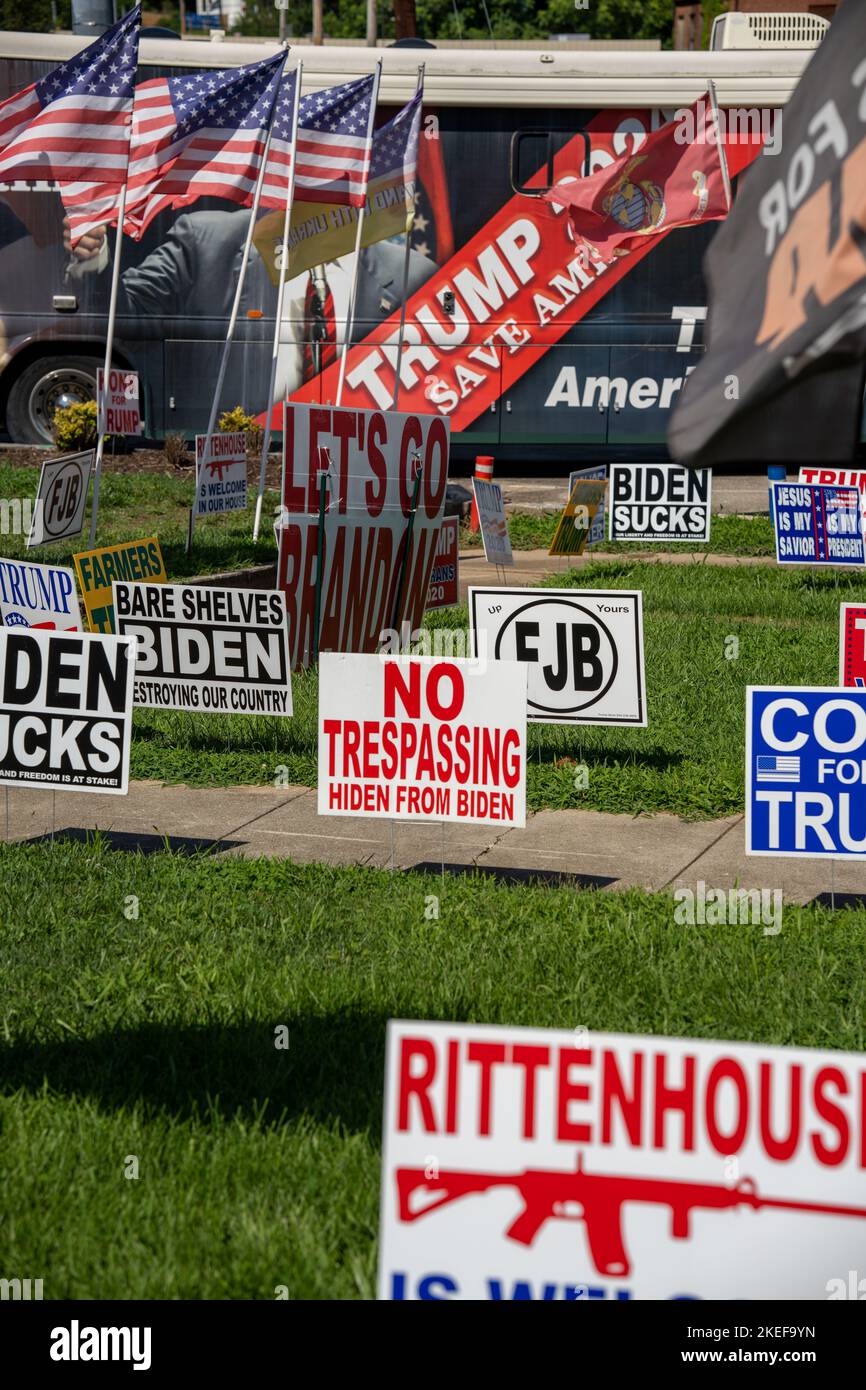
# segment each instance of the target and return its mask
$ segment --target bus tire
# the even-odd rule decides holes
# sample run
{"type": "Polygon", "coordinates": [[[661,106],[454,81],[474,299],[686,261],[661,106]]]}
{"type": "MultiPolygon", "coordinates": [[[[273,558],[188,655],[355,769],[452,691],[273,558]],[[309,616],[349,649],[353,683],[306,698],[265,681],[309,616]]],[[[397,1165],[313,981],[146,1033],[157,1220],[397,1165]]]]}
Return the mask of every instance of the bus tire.
{"type": "Polygon", "coordinates": [[[71,355],[41,357],[30,363],[14,381],[9,391],[6,409],[6,428],[12,442],[26,444],[53,444],[52,425],[54,411],[64,406],[95,399],[97,370],[103,363],[95,357],[71,355]]]}

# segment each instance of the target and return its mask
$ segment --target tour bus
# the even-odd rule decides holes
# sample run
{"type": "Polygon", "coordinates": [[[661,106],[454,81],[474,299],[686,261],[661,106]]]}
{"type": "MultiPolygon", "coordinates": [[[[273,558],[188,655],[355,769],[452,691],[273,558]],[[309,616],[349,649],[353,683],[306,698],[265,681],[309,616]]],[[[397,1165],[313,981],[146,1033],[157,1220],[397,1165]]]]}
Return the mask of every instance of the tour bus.
{"type": "MultiPolygon", "coordinates": [[[[545,187],[632,153],[623,204],[631,226],[648,226],[665,214],[657,189],[640,180],[640,146],[648,133],[705,94],[711,77],[723,118],[731,116],[727,152],[736,197],[736,171],[781,135],[776,123],[817,43],[704,53],[663,52],[645,49],[523,50],[299,46],[305,93],[357,79],[383,60],[377,126],[389,119],[415,92],[419,62],[424,64],[424,115],[419,151],[399,408],[437,410],[450,418],[454,457],[465,460],[478,452],[525,465],[665,457],[665,434],[672,407],[703,349],[707,299],[700,266],[717,223],[705,223],[655,236],[587,290],[588,271],[577,256],[553,266],[548,247],[562,243],[568,217],[536,195],[545,187]],[[470,347],[456,367],[455,346],[470,347]]],[[[0,184],[0,431],[16,442],[48,442],[55,408],[92,397],[103,354],[114,240],[110,231],[85,260],[64,249],[64,211],[57,189],[49,183],[0,184]]],[[[146,436],[156,439],[205,430],[249,211],[205,199],[155,219],[139,242],[123,237],[114,363],[140,372],[146,436]]],[[[401,305],[404,247],[398,240],[362,253],[344,402],[382,407],[391,403],[383,331],[392,345],[401,305]]],[[[251,266],[221,404],[261,414],[266,410],[276,297],[273,276],[251,266]]],[[[273,54],[276,41],[202,41],[144,37],[141,42],[139,80],[250,63],[273,54]]],[[[44,75],[84,45],[74,36],[0,33],[0,100],[44,75]]],[[[282,336],[294,345],[277,377],[277,398],[332,400],[334,375],[300,373],[311,331],[302,286],[287,297],[282,336]]],[[[344,314],[335,288],[337,340],[344,314]]]]}

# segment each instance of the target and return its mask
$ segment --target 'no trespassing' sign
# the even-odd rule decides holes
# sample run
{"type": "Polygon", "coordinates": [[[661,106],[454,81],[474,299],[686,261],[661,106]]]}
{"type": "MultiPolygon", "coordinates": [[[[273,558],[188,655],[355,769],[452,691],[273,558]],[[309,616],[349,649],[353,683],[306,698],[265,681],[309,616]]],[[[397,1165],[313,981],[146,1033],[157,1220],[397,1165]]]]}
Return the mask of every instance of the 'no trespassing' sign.
{"type": "Polygon", "coordinates": [[[117,631],[138,639],[133,701],[138,706],[200,712],[246,713],[291,716],[292,706],[284,594],[277,591],[229,589],[195,585],[131,584],[114,582],[113,598],[117,631]]]}

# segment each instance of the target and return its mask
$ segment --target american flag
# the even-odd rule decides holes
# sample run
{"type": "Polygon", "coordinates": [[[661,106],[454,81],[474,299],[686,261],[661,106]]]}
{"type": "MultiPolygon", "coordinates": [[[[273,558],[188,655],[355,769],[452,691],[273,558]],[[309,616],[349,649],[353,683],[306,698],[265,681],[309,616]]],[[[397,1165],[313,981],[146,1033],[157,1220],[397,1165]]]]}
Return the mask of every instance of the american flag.
{"type": "Polygon", "coordinates": [[[58,181],[63,202],[75,202],[82,181],[97,179],[116,190],[126,179],[129,138],[141,14],[138,6],[93,43],[35,83],[0,104],[0,179],[58,181]]]}
{"type": "MultiPolygon", "coordinates": [[[[300,102],[298,116],[297,163],[293,198],[298,201],[363,206],[366,198],[370,159],[368,132],[375,77],[371,76],[303,97],[300,102]]],[[[291,160],[294,90],[285,78],[278,103],[261,200],[262,206],[285,209],[291,160]]]]}
{"type": "Polygon", "coordinates": [[[153,218],[164,209],[186,206],[203,196],[216,197],[243,204],[251,204],[268,131],[275,111],[278,93],[293,86],[293,74],[280,86],[280,75],[286,53],[282,50],[271,58],[232,70],[206,71],[177,78],[160,78],[144,83],[136,89],[126,214],[123,230],[138,240],[153,218]]]}
{"type": "Polygon", "coordinates": [[[420,87],[411,100],[391,120],[374,132],[369,179],[369,187],[372,191],[380,182],[393,179],[395,175],[400,175],[405,186],[407,214],[412,209],[417,173],[418,155],[423,96],[423,91],[420,87]]]}

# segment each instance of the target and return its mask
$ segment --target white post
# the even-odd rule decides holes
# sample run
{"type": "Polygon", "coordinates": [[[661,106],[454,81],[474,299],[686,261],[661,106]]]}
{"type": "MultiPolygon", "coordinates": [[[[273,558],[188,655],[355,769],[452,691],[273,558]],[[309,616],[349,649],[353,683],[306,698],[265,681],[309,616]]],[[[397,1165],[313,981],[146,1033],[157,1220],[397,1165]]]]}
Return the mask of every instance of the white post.
{"type": "MultiPolygon", "coordinates": [[[[268,130],[257,181],[234,299],[214,392],[207,429],[204,457],[201,464],[206,464],[209,460],[212,438],[214,431],[232,343],[236,326],[246,273],[265,174],[272,133],[272,124],[268,130]]],[[[190,552],[197,508],[200,471],[196,460],[195,491],[188,532],[187,553],[190,552]]]]}
{"type": "MultiPolygon", "coordinates": [[[[111,286],[106,347],[103,376],[103,393],[107,388],[111,363],[120,267],[123,226],[125,215],[127,185],[126,180],[121,189],[118,208],[117,228],[111,286]]],[[[91,550],[95,545],[102,462],[104,447],[104,435],[99,432],[98,437],[94,471],[89,543],[91,550]]]]}
{"type": "MultiPolygon", "coordinates": [[[[358,210],[358,216],[352,281],[344,335],[336,397],[336,405],[341,405],[347,358],[353,326],[359,274],[362,230],[367,206],[367,187],[369,180],[369,164],[364,202],[358,210]]],[[[376,65],[375,77],[372,91],[365,150],[367,158],[371,160],[373,128],[383,61],[379,59],[376,65]]]]}
{"type": "MultiPolygon", "coordinates": [[[[392,405],[393,410],[397,411],[400,386],[400,371],[405,329],[412,228],[414,223],[415,203],[413,195],[412,207],[408,209],[407,216],[400,317],[395,368],[395,381],[392,405]]],[[[416,88],[416,95],[423,85],[425,70],[423,62],[418,69],[418,80],[416,88]]],[[[417,163],[416,165],[416,181],[417,179],[417,163]]]]}
{"type": "Polygon", "coordinates": [[[253,540],[258,541],[260,528],[267,460],[271,435],[271,423],[282,323],[283,304],[289,257],[289,232],[295,182],[299,106],[301,94],[303,61],[297,64],[292,123],[292,137],[282,244],[280,274],[277,298],[272,357],[266,408],[266,415],[261,456],[253,535],[253,540]]]}

